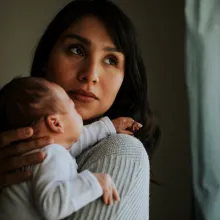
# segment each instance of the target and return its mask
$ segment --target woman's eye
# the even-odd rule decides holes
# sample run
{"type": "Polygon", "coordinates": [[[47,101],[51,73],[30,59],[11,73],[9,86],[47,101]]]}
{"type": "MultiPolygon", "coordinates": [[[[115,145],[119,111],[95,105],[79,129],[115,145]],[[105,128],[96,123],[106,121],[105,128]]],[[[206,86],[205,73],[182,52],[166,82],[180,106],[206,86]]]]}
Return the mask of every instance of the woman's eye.
{"type": "Polygon", "coordinates": [[[70,47],[69,50],[70,52],[76,55],[83,56],[84,54],[83,55],[83,50],[81,48],[77,47],[70,47]]]}
{"type": "Polygon", "coordinates": [[[118,62],[116,58],[110,57],[106,59],[105,58],[105,63],[110,64],[108,65],[113,65],[113,66],[117,65],[118,62]]]}

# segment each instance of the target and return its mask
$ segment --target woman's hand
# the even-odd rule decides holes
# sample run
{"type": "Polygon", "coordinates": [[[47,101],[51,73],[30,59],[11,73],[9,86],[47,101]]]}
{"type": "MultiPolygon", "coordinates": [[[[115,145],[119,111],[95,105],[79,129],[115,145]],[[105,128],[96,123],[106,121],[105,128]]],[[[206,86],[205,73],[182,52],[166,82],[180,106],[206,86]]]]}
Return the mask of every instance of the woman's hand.
{"type": "Polygon", "coordinates": [[[100,184],[103,190],[103,199],[105,204],[108,205],[112,205],[113,203],[113,199],[117,201],[121,200],[120,199],[117,190],[113,181],[110,175],[106,173],[94,173],[92,174],[96,177],[100,184]]]}
{"type": "Polygon", "coordinates": [[[4,132],[0,134],[0,191],[4,187],[10,185],[22,182],[30,179],[32,174],[28,171],[20,172],[13,172],[25,166],[36,164],[43,161],[45,156],[42,152],[37,152],[30,154],[22,156],[22,155],[31,151],[32,150],[41,148],[53,142],[47,137],[40,138],[38,139],[26,140],[32,137],[33,133],[33,129],[30,127],[26,127],[28,128],[23,128],[15,130],[4,132]],[[19,142],[23,140],[25,142],[19,142]]]}
{"type": "Polygon", "coordinates": [[[139,123],[132,119],[133,118],[127,117],[119,117],[117,118],[112,120],[112,122],[115,127],[117,133],[121,133],[130,135],[134,136],[133,135],[134,132],[139,130],[142,126],[143,125],[139,123]]]}

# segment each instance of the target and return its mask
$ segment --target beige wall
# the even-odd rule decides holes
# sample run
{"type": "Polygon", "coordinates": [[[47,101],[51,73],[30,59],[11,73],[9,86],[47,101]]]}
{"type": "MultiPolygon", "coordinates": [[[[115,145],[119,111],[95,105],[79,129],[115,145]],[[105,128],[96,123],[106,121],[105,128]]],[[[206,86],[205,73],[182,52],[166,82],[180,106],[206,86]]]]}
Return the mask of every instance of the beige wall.
{"type": "Polygon", "coordinates": [[[190,159],[188,125],[188,121],[184,68],[184,0],[160,0],[156,1],[144,0],[129,1],[125,0],[117,0],[121,6],[130,16],[134,22],[138,30],[143,52],[145,58],[149,76],[150,98],[154,109],[159,118],[163,134],[161,143],[152,161],[152,171],[155,177],[163,186],[152,185],[151,190],[151,205],[150,212],[151,220],[186,220],[191,219],[191,174],[190,159]]]}
{"type": "Polygon", "coordinates": [[[13,76],[20,75],[29,75],[29,71],[31,63],[33,52],[37,42],[42,34],[46,26],[55,13],[67,3],[71,0],[24,0],[20,1],[14,0],[1,0],[0,3],[0,74],[0,85],[10,80],[13,76]]]}
{"type": "MultiPolygon", "coordinates": [[[[146,62],[149,76],[150,98],[155,111],[159,118],[163,132],[162,141],[152,161],[152,169],[155,177],[163,186],[152,185],[151,192],[151,220],[186,220],[190,219],[191,211],[191,172],[189,154],[188,119],[184,79],[184,4],[183,0],[160,0],[156,1],[144,0],[117,0],[116,2],[127,12],[134,22],[137,28],[140,38],[142,49],[146,62]]],[[[59,8],[70,0],[41,0],[35,1],[25,0],[21,1],[13,0],[2,0],[0,4],[0,25],[1,29],[0,40],[0,84],[4,83],[16,75],[21,74],[27,75],[29,70],[34,46],[42,33],[45,26],[59,8]]]]}

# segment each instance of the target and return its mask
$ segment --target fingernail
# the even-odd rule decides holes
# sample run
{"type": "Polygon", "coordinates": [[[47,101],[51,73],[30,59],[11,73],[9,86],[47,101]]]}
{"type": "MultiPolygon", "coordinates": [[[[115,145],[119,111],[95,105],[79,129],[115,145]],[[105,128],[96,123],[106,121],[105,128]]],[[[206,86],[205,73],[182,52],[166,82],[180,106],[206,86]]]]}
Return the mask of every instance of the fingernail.
{"type": "Polygon", "coordinates": [[[32,134],[32,129],[30,128],[25,128],[24,131],[25,136],[30,137],[32,134]]]}
{"type": "Polygon", "coordinates": [[[139,123],[138,124],[139,128],[143,127],[143,125],[139,123]]]}

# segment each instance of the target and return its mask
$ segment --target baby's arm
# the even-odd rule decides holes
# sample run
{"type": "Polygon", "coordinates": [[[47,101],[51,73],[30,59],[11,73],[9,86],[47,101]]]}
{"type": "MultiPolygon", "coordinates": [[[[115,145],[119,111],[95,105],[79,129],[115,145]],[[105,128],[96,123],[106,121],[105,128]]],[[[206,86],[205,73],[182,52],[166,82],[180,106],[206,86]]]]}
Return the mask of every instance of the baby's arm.
{"type": "Polygon", "coordinates": [[[88,125],[84,126],[82,134],[80,136],[79,140],[75,143],[72,146],[69,150],[70,154],[75,157],[79,155],[83,150],[95,144],[102,139],[112,134],[116,134],[116,130],[111,120],[107,117],[104,117],[98,121],[95,122],[88,125]]]}
{"type": "Polygon", "coordinates": [[[46,158],[42,163],[32,167],[33,176],[32,183],[32,188],[35,201],[38,209],[42,215],[42,217],[48,220],[62,219],[68,216],[94,200],[101,196],[103,192],[102,188],[97,179],[92,173],[86,170],[78,174],[77,171],[77,165],[75,161],[70,155],[68,151],[62,146],[53,144],[45,148],[46,158]]]}

